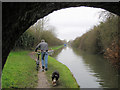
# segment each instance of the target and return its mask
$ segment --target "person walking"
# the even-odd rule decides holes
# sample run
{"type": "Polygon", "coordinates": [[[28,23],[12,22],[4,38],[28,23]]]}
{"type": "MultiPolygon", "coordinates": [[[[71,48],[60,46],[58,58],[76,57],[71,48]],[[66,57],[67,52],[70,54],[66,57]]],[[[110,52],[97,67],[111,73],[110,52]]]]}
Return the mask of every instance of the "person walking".
{"type": "Polygon", "coordinates": [[[40,47],[41,52],[41,56],[42,68],[43,73],[45,68],[45,71],[49,70],[48,69],[47,65],[48,63],[48,45],[43,38],[40,43],[36,46],[35,52],[37,52],[37,51],[40,47]],[[45,64],[44,66],[44,62],[45,60],[45,64]]]}

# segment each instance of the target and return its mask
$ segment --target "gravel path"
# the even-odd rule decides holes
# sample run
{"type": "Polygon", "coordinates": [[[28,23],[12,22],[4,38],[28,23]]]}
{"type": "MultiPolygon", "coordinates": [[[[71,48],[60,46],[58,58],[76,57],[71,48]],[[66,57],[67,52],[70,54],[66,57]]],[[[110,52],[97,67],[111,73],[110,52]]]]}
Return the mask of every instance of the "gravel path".
{"type": "MultiPolygon", "coordinates": [[[[41,69],[41,67],[38,72],[38,84],[36,88],[50,88],[50,83],[49,83],[45,74],[45,72],[42,72],[41,69]]],[[[32,52],[29,54],[32,59],[37,60],[36,53],[34,52],[32,52]]],[[[41,66],[41,61],[40,63],[40,68],[41,66]]]]}

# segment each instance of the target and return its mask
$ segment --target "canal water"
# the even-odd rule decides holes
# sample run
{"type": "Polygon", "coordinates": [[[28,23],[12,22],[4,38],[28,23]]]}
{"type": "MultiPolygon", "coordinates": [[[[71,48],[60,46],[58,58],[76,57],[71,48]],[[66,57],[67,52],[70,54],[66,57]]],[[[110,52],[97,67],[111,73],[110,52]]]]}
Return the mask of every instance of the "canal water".
{"type": "Polygon", "coordinates": [[[70,47],[64,47],[63,49],[56,51],[53,55],[54,58],[60,62],[66,65],[70,70],[75,78],[77,82],[80,86],[80,88],[118,88],[118,74],[108,62],[108,61],[101,56],[97,55],[87,54],[83,52],[73,49],[70,47]]]}

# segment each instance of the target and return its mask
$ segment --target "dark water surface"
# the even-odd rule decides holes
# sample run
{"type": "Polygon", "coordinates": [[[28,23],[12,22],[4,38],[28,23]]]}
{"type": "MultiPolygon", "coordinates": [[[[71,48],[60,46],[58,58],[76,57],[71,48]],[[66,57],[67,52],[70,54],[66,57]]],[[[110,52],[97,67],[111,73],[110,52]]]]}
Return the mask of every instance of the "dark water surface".
{"type": "Polygon", "coordinates": [[[105,60],[102,56],[97,55],[87,54],[71,48],[70,47],[66,47],[58,51],[53,54],[53,57],[57,59],[60,62],[66,65],[70,70],[73,74],[77,82],[80,86],[80,88],[118,88],[118,75],[117,70],[116,72],[108,62],[109,61],[105,60]]]}

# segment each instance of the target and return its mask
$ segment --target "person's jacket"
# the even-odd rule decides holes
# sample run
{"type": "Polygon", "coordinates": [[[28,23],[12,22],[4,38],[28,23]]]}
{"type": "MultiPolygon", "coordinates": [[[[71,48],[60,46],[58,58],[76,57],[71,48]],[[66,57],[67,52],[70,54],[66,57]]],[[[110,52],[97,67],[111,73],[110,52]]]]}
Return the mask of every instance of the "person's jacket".
{"type": "Polygon", "coordinates": [[[38,44],[35,50],[36,51],[38,51],[36,50],[40,48],[41,51],[48,51],[48,44],[46,42],[42,42],[38,44]]]}

